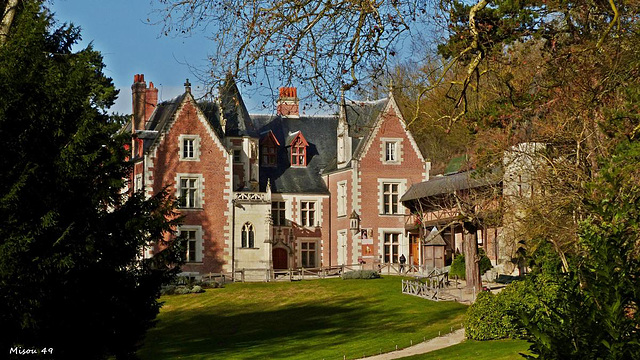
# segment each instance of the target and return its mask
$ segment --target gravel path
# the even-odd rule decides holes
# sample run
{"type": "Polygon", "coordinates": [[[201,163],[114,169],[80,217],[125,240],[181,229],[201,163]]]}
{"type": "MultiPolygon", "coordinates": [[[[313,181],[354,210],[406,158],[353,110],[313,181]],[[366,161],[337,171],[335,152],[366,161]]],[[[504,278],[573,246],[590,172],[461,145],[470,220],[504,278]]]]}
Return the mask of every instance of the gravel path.
{"type": "Polygon", "coordinates": [[[444,348],[461,343],[464,339],[464,329],[460,329],[453,332],[415,345],[404,349],[383,354],[364,358],[367,360],[385,360],[396,359],[425,353],[444,348]]]}

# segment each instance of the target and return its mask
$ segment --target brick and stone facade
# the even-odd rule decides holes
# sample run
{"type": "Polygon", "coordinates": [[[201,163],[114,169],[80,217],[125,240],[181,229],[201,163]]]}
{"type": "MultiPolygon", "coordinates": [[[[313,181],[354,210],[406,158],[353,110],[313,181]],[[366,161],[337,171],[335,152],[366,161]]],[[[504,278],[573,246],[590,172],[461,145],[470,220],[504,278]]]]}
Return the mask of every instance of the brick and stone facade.
{"type": "Polygon", "coordinates": [[[393,97],[373,102],[342,102],[338,116],[306,116],[299,114],[297,90],[291,87],[281,89],[277,115],[249,115],[238,90],[231,79],[223,88],[217,101],[197,102],[191,94],[189,82],[185,83],[185,93],[168,101],[157,104],[157,91],[151,82],[148,88],[143,75],[136,75],[132,87],[134,116],[127,129],[133,133],[132,158],[135,165],[131,179],[134,190],[143,190],[149,196],[166,188],[178,198],[179,212],[184,218],[179,230],[188,240],[184,272],[190,275],[213,273],[233,273],[244,269],[262,280],[270,269],[330,266],[363,262],[369,265],[396,261],[400,254],[410,257],[409,241],[404,226],[407,213],[398,200],[412,184],[428,179],[429,168],[408,130],[393,97]],[[349,219],[355,214],[360,220],[359,228],[354,229],[349,219]]]}

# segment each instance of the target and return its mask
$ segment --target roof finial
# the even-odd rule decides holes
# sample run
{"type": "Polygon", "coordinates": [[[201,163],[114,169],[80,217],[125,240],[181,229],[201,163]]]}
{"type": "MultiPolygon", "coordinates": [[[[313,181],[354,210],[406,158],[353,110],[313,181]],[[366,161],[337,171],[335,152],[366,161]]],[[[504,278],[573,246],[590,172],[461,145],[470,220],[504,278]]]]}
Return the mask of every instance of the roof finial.
{"type": "Polygon", "coordinates": [[[389,79],[389,94],[392,95],[394,90],[394,86],[393,77],[390,76],[389,79]]]}
{"type": "Polygon", "coordinates": [[[187,78],[185,83],[183,84],[185,87],[185,92],[191,93],[191,83],[190,83],[188,78],[187,78]]]}

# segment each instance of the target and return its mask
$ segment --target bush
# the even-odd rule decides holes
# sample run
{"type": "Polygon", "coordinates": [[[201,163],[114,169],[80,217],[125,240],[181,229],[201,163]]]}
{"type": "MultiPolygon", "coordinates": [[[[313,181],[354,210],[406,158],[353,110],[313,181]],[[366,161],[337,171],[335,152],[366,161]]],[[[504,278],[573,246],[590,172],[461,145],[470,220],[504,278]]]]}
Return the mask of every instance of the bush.
{"type": "Polygon", "coordinates": [[[201,287],[202,286],[196,285],[191,289],[191,293],[202,293],[206,291],[201,287]]]}
{"type": "Polygon", "coordinates": [[[372,270],[359,270],[355,271],[346,272],[342,275],[342,279],[373,279],[380,278],[380,274],[376,271],[372,270]]]}
{"type": "MultiPolygon", "coordinates": [[[[461,279],[465,279],[466,272],[465,265],[465,258],[463,254],[459,254],[453,260],[449,274],[450,277],[456,276],[461,279]]],[[[482,275],[489,270],[493,268],[490,259],[486,255],[483,249],[478,249],[480,258],[479,267],[480,275],[482,275]]]]}
{"type": "Polygon", "coordinates": [[[525,332],[524,327],[520,320],[519,314],[526,313],[531,313],[535,308],[538,301],[532,294],[524,281],[516,281],[506,287],[499,293],[495,295],[490,292],[483,292],[479,294],[475,302],[467,311],[465,322],[465,334],[468,339],[479,340],[490,340],[507,338],[518,339],[524,338],[525,332]]]}

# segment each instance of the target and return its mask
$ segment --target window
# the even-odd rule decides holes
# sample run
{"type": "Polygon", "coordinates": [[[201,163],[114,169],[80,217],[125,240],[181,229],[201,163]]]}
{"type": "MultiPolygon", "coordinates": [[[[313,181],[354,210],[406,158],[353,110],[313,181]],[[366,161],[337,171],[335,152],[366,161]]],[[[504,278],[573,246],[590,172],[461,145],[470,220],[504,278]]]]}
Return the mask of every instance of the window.
{"type": "Polygon", "coordinates": [[[134,190],[137,191],[142,189],[142,174],[136,174],[135,177],[134,190]]]}
{"type": "Polygon", "coordinates": [[[311,201],[301,201],[301,225],[304,226],[310,226],[308,227],[314,226],[315,222],[315,218],[316,208],[315,210],[316,203],[311,201]]]}
{"type": "Polygon", "coordinates": [[[236,163],[241,163],[241,149],[233,149],[233,162],[236,163]]]}
{"type": "Polygon", "coordinates": [[[339,182],[337,185],[337,212],[338,216],[346,216],[347,210],[347,199],[346,182],[339,182]]]}
{"type": "Polygon", "coordinates": [[[267,166],[275,166],[276,164],[276,147],[268,145],[264,145],[266,146],[262,146],[262,165],[267,166]]]}
{"type": "Polygon", "coordinates": [[[183,142],[183,158],[188,159],[190,159],[194,158],[194,144],[195,140],[193,139],[184,139],[183,142]]]}
{"type": "Polygon", "coordinates": [[[283,201],[274,201],[276,202],[272,202],[272,215],[273,225],[276,226],[286,226],[286,216],[285,218],[286,212],[285,207],[286,203],[283,201]]]}
{"type": "Polygon", "coordinates": [[[390,162],[394,162],[398,161],[397,156],[397,142],[386,142],[385,145],[385,161],[390,162]]]}
{"type": "Polygon", "coordinates": [[[180,177],[179,198],[179,204],[181,208],[196,208],[200,206],[198,187],[199,177],[180,177]]]}
{"type": "Polygon", "coordinates": [[[241,242],[242,248],[254,248],[255,246],[255,233],[254,228],[252,224],[247,222],[243,226],[241,236],[241,242]]]}
{"type": "Polygon", "coordinates": [[[293,148],[292,146],[292,151],[291,162],[293,166],[306,166],[306,147],[304,146],[294,146],[293,148]]]}
{"type": "Polygon", "coordinates": [[[383,214],[399,214],[399,207],[398,203],[399,197],[399,183],[383,183],[383,214]]]}
{"type": "Polygon", "coordinates": [[[310,242],[306,242],[302,241],[301,244],[301,266],[307,268],[312,268],[316,267],[316,241],[310,242]]]}
{"type": "Polygon", "coordinates": [[[184,237],[186,241],[186,245],[185,262],[202,262],[202,250],[203,242],[202,238],[201,229],[199,226],[184,226],[179,229],[179,235],[184,237]]]}
{"type": "Polygon", "coordinates": [[[179,136],[179,148],[180,160],[199,160],[199,151],[198,147],[199,145],[199,135],[183,135],[185,134],[179,136]]]}
{"type": "Polygon", "coordinates": [[[400,233],[384,233],[384,263],[398,263],[399,253],[398,255],[399,249],[399,241],[400,233]]]}

